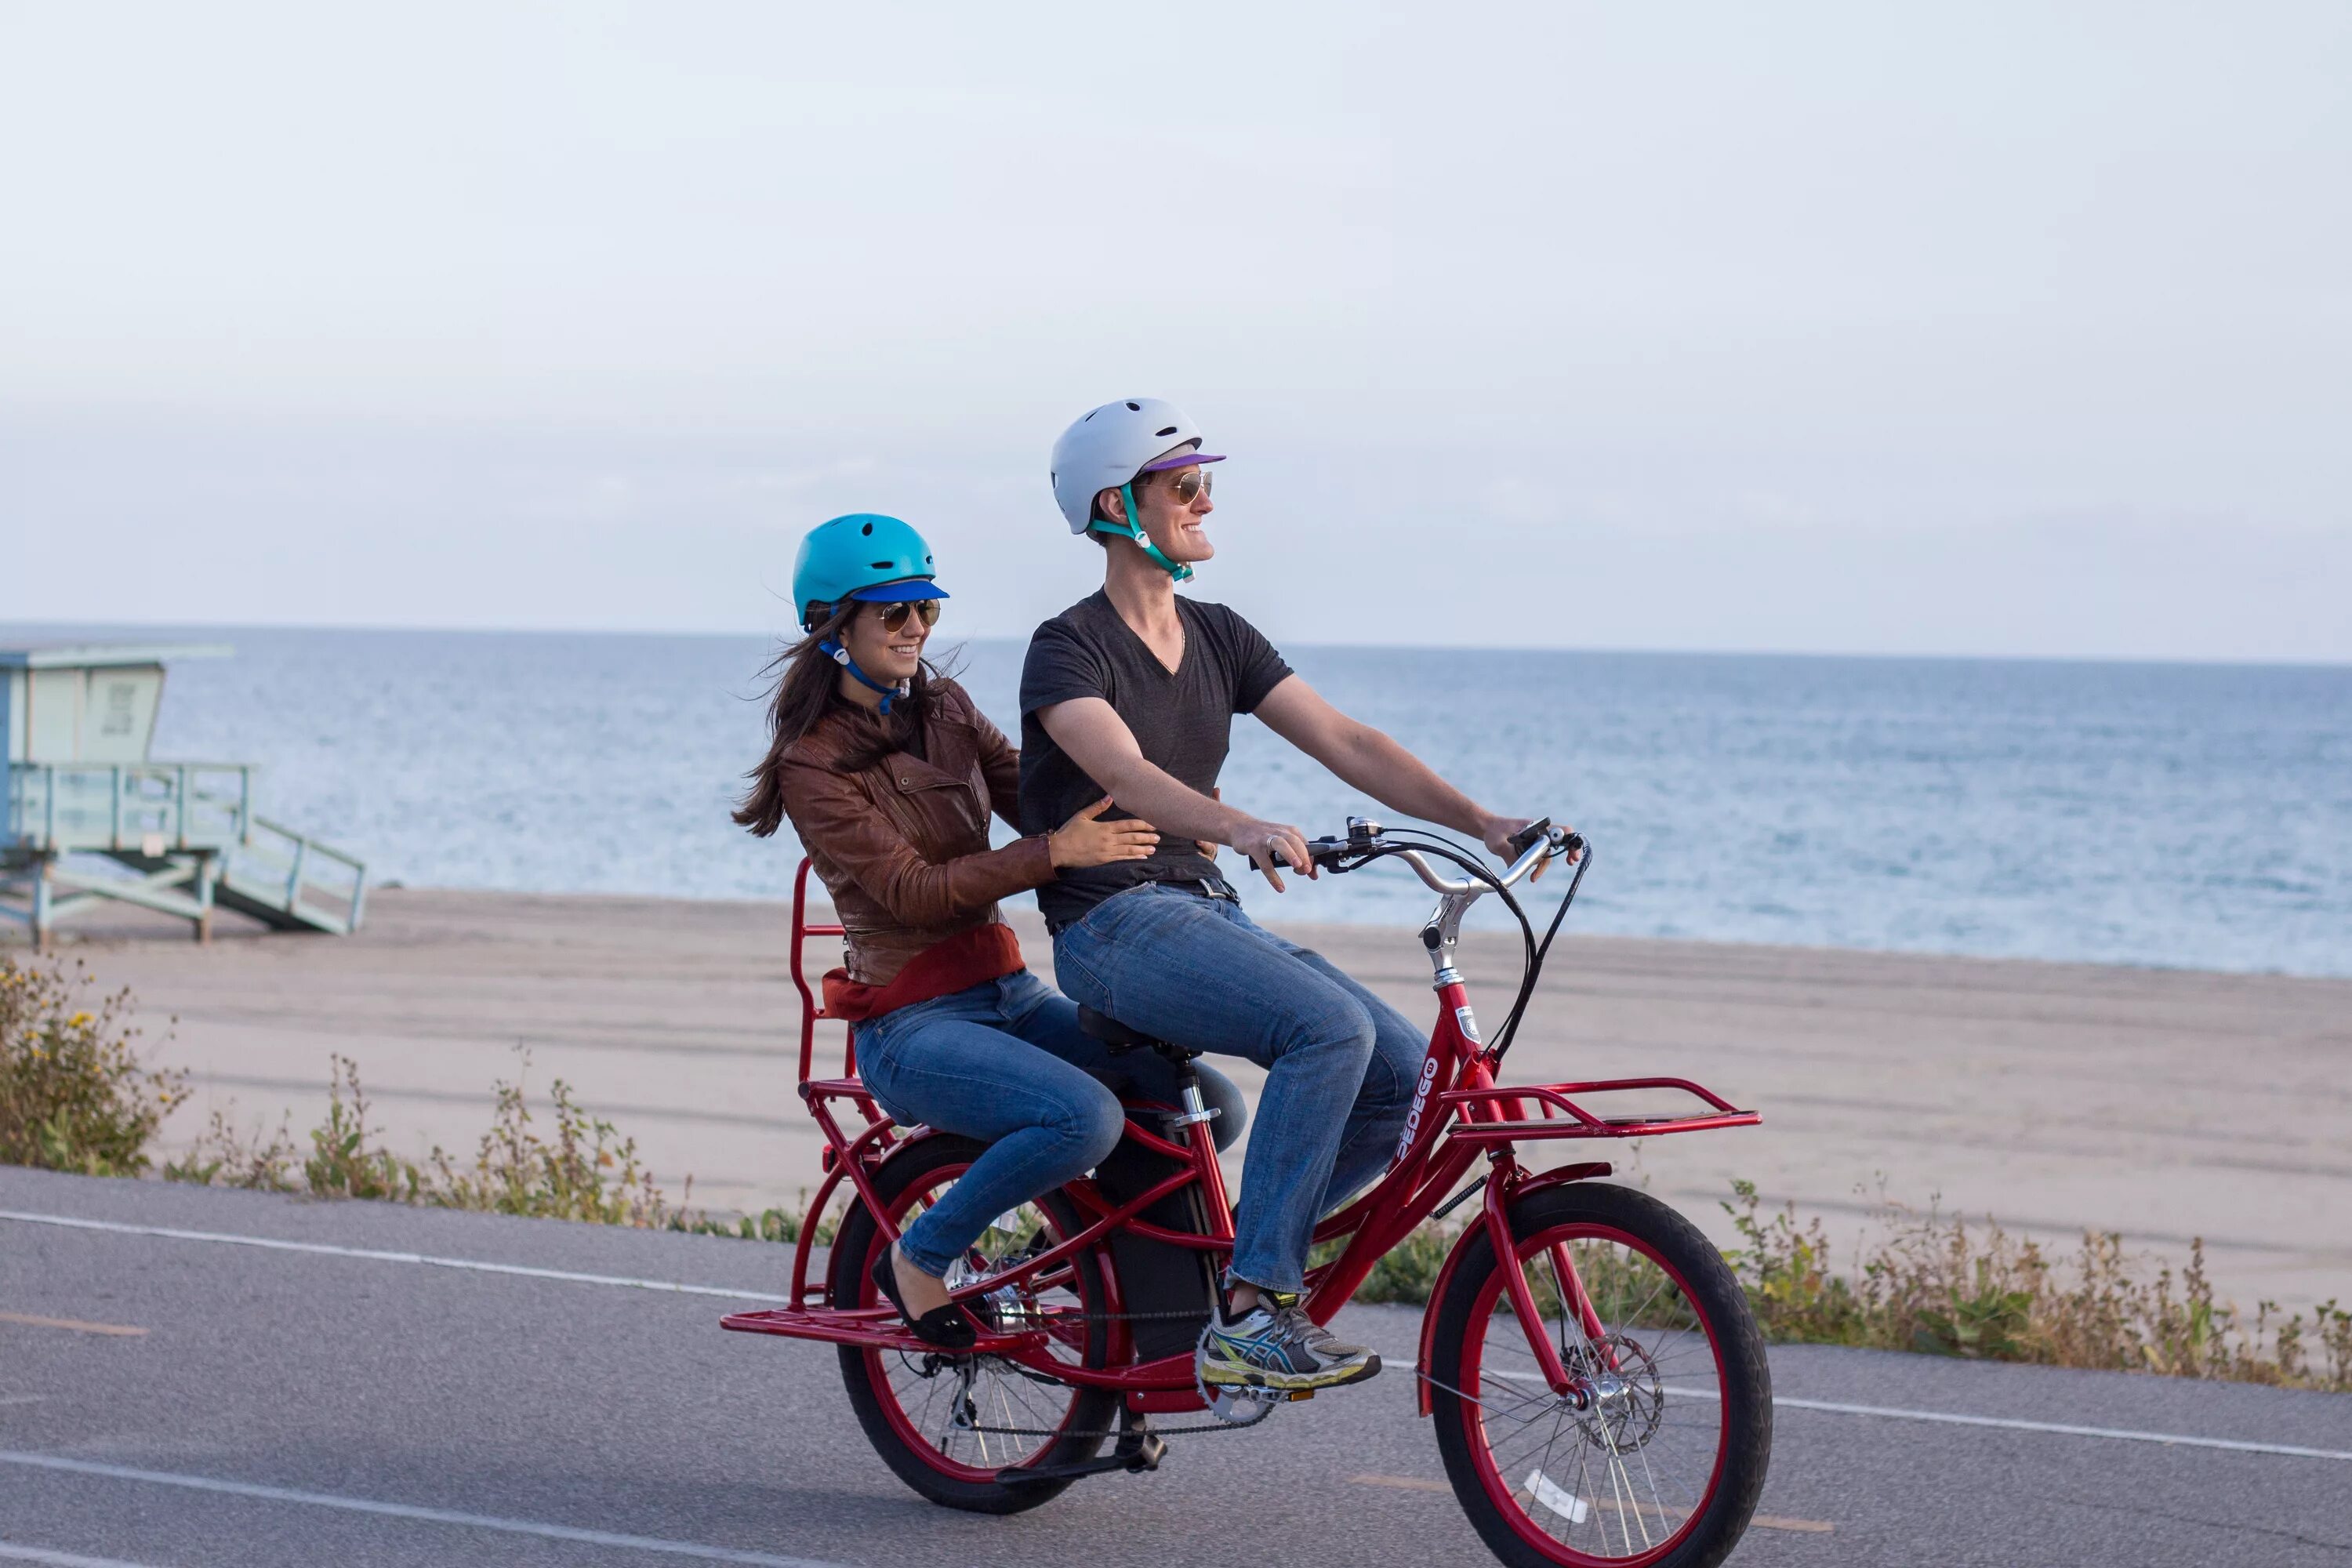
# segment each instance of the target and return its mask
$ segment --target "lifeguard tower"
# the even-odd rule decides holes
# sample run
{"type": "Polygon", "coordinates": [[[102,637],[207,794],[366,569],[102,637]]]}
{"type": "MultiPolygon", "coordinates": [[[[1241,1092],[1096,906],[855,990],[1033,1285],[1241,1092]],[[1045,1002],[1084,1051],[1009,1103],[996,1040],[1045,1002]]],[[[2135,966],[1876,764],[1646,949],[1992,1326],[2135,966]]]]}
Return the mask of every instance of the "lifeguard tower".
{"type": "Polygon", "coordinates": [[[5,755],[5,788],[0,795],[0,916],[30,927],[36,945],[47,947],[58,925],[110,900],[188,919],[198,942],[210,940],[213,910],[223,906],[286,931],[349,933],[361,924],[365,870],[362,861],[260,816],[255,810],[256,764],[152,761],[149,753],[168,659],[227,655],[220,647],[55,645],[0,648],[0,749],[5,755]]]}

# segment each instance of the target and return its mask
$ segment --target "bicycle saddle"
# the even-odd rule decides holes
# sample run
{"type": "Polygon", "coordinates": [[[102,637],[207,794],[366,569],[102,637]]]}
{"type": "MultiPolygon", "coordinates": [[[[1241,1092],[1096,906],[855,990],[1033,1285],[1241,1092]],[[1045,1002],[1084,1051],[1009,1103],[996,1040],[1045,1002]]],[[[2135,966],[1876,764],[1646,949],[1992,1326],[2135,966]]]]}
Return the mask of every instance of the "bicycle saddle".
{"type": "Polygon", "coordinates": [[[1175,1059],[1188,1059],[1201,1053],[1170,1044],[1135,1029],[1108,1016],[1083,1005],[1078,1005],[1078,1022],[1081,1032],[1111,1047],[1115,1053],[1139,1047],[1150,1047],[1175,1059]]]}

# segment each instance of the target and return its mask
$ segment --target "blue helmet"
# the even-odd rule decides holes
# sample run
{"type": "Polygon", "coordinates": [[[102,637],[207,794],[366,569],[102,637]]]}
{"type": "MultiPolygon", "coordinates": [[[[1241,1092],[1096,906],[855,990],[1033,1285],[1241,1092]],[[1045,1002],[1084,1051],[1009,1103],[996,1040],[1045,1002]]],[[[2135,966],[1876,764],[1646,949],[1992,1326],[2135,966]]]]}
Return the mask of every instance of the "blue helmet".
{"type": "Polygon", "coordinates": [[[804,627],[813,625],[845,598],[881,603],[949,597],[935,583],[933,555],[926,541],[912,526],[898,519],[881,514],[859,513],[835,517],[814,528],[803,540],[795,561],[793,586],[794,603],[804,627]]]}

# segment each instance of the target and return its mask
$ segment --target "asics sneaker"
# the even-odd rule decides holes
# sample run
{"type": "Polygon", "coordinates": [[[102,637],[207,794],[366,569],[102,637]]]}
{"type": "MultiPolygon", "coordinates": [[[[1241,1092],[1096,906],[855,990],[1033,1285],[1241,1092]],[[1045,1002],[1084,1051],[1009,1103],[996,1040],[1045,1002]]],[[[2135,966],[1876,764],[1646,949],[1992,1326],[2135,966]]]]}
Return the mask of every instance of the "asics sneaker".
{"type": "MultiPolygon", "coordinates": [[[[1314,1324],[1308,1320],[1307,1331],[1325,1353],[1339,1356],[1368,1352],[1370,1347],[1340,1340],[1327,1328],[1314,1324]]],[[[1260,1286],[1256,1288],[1259,1302],[1275,1310],[1299,1307],[1303,1293],[1297,1291],[1281,1291],[1260,1286]]],[[[1229,1300],[1231,1291],[1239,1281],[1228,1268],[1220,1276],[1221,1300],[1229,1300]]]]}
{"type": "Polygon", "coordinates": [[[1210,1387],[1253,1387],[1288,1391],[1328,1388],[1360,1382],[1378,1374],[1382,1365],[1377,1354],[1367,1348],[1342,1342],[1311,1320],[1294,1298],[1262,1303],[1235,1321],[1214,1320],[1205,1331],[1196,1357],[1200,1382],[1210,1387]]]}

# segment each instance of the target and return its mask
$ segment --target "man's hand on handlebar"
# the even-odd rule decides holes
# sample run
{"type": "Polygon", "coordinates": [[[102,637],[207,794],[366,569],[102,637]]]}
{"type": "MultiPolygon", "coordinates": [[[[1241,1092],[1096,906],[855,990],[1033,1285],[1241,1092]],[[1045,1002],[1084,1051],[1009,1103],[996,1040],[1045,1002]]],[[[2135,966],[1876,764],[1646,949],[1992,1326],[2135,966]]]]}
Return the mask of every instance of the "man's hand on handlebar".
{"type": "MultiPolygon", "coordinates": [[[[1564,846],[1572,830],[1552,826],[1546,818],[1489,817],[1482,836],[1486,847],[1507,867],[1530,847],[1523,838],[1529,829],[1543,824],[1554,847],[1564,846]]],[[[1554,857],[1549,856],[1536,864],[1528,877],[1530,882],[1540,879],[1554,857]]],[[[1570,865],[1580,858],[1580,848],[1569,845],[1562,852],[1570,865]]]]}
{"type": "Polygon", "coordinates": [[[1280,873],[1285,868],[1302,871],[1312,880],[1318,877],[1304,834],[1297,826],[1246,818],[1237,825],[1228,842],[1266,877],[1275,891],[1283,891],[1285,885],[1280,873]]]}

